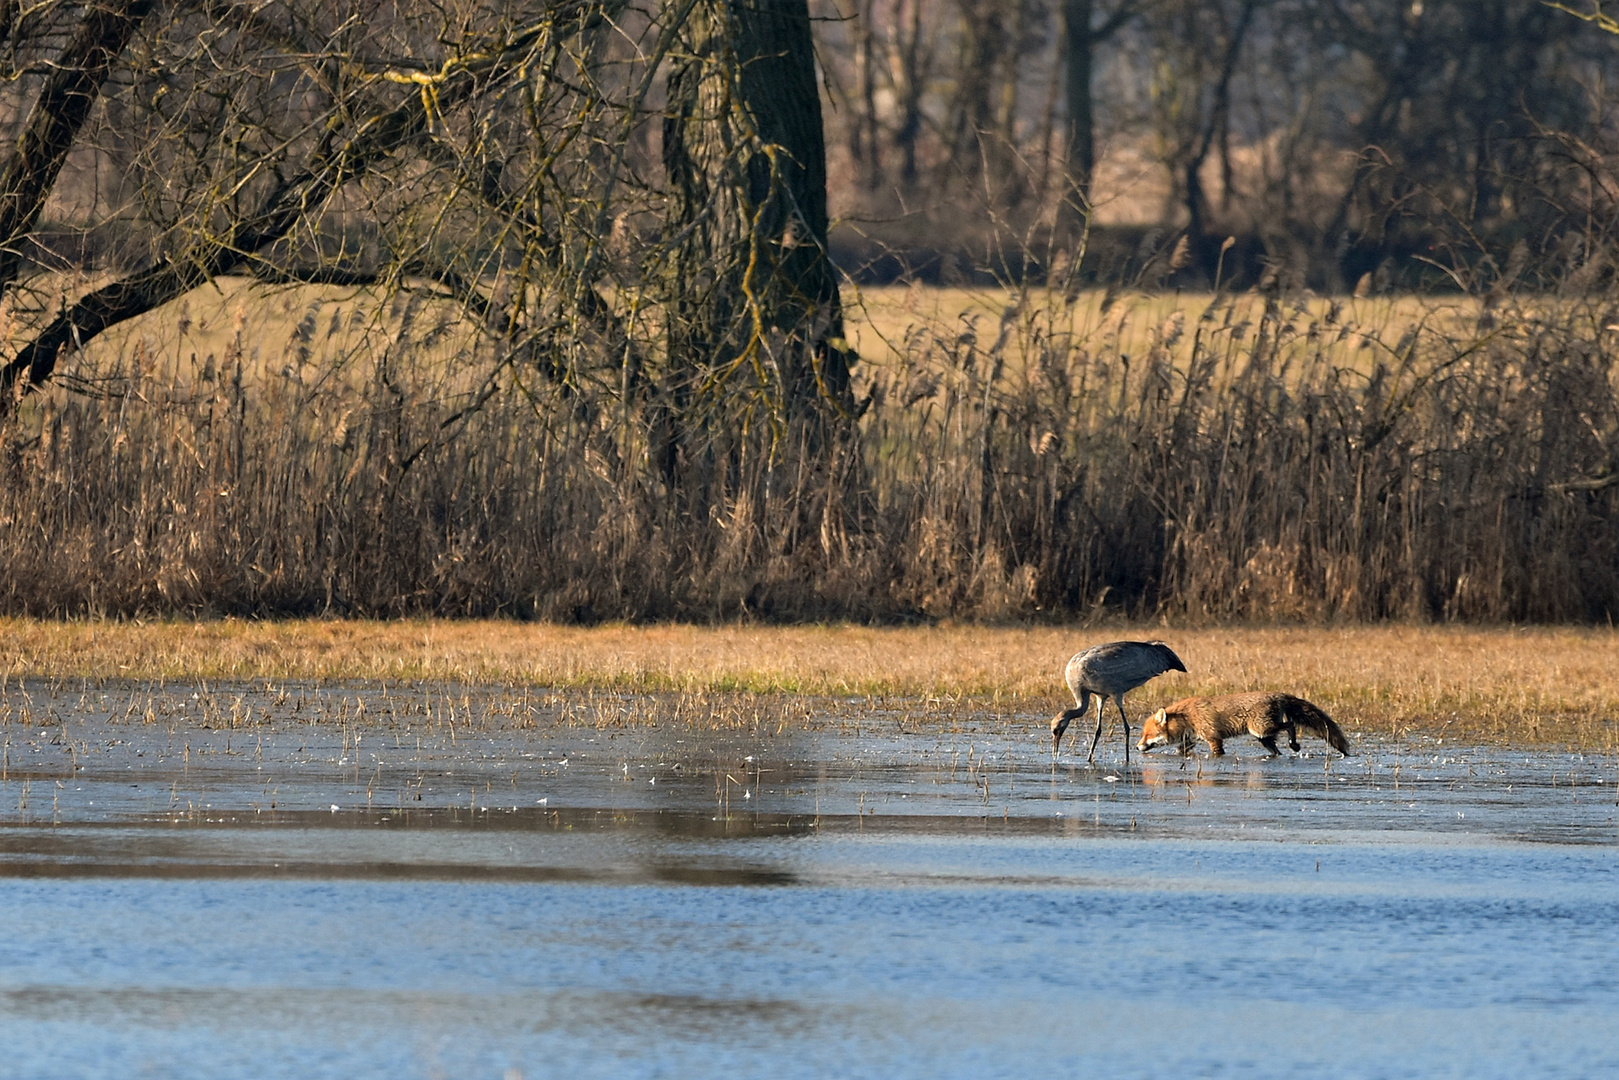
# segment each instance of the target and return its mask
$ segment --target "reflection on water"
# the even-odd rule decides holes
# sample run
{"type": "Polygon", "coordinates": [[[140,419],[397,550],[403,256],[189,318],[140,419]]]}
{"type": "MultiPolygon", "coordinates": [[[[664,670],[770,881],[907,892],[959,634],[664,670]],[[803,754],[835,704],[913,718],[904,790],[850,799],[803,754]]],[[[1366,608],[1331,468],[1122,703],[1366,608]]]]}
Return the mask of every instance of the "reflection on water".
{"type": "Polygon", "coordinates": [[[146,722],[131,693],[27,689],[0,706],[0,895],[8,932],[0,957],[0,1076],[709,1076],[743,1070],[784,1077],[1110,1075],[1592,1076],[1619,1067],[1619,831],[1612,759],[1362,738],[1355,757],[1264,758],[1256,745],[1220,761],[1154,753],[1132,769],[1050,760],[1042,718],[960,732],[695,734],[683,731],[424,721],[401,694],[309,724],[285,689],[228,693],[252,725],[224,726],[188,704],[146,722]]]}
{"type": "MultiPolygon", "coordinates": [[[[1196,757],[1183,758],[1174,754],[1151,753],[1142,755],[1138,775],[1141,782],[1151,788],[1162,789],[1170,785],[1203,788],[1239,786],[1251,791],[1264,791],[1269,786],[1267,778],[1271,763],[1263,760],[1244,760],[1240,764],[1228,765],[1223,761],[1217,763],[1196,757]]],[[[1332,762],[1324,762],[1329,771],[1332,762]]],[[[1324,778],[1331,772],[1324,769],[1324,778]]]]}

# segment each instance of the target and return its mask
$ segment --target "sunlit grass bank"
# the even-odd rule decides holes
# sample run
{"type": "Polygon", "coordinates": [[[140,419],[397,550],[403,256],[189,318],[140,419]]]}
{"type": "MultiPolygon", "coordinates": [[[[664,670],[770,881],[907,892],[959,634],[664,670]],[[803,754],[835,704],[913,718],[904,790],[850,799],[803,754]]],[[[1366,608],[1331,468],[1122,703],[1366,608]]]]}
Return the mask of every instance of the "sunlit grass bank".
{"type": "Polygon", "coordinates": [[[1612,750],[1619,717],[1619,633],[1604,629],[1477,629],[1401,627],[1173,629],[1159,627],[1035,628],[813,626],[780,628],[663,626],[578,628],[494,621],[69,622],[1,620],[0,664],[8,678],[164,680],[398,680],[701,695],[742,694],[837,699],[843,712],[854,698],[885,710],[912,708],[935,715],[986,712],[1039,719],[1068,703],[1060,672],[1069,655],[1092,642],[1124,637],[1161,637],[1174,647],[1190,669],[1151,682],[1129,698],[1135,718],[1178,696],[1259,688],[1286,690],[1318,701],[1355,733],[1419,733],[1612,750]]]}

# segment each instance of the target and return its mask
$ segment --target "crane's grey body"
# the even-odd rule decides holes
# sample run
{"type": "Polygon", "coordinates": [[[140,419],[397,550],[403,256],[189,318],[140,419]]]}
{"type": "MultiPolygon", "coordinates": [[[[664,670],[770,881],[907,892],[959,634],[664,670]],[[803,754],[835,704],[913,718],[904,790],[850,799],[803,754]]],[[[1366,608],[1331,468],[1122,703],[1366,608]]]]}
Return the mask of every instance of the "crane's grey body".
{"type": "Polygon", "coordinates": [[[1104,704],[1110,697],[1117,706],[1125,735],[1125,763],[1129,763],[1130,729],[1123,705],[1123,694],[1170,670],[1186,671],[1185,666],[1174,652],[1162,642],[1115,641],[1094,646],[1074,655],[1065,668],[1065,679],[1076,701],[1076,707],[1063,712],[1052,721],[1052,753],[1056,755],[1063,735],[1070,722],[1085,715],[1092,695],[1096,696],[1096,725],[1087,761],[1094,761],[1094,752],[1102,733],[1104,704]]]}

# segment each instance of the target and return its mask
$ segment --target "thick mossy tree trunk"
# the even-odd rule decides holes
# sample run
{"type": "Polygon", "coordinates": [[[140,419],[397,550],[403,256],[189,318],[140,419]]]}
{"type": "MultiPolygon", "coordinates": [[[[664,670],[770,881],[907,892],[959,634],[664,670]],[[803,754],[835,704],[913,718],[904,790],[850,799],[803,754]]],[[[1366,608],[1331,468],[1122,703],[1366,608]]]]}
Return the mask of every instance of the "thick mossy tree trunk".
{"type": "Polygon", "coordinates": [[[733,415],[738,396],[750,398],[749,409],[764,408],[777,426],[813,418],[836,426],[853,419],[849,364],[835,268],[828,257],[825,146],[807,0],[699,0],[686,26],[689,48],[669,76],[662,154],[670,201],[665,235],[675,240],[664,271],[671,296],[667,334],[671,380],[687,424],[698,410],[733,415]]]}
{"type": "Polygon", "coordinates": [[[709,593],[742,584],[741,609],[767,613],[779,604],[815,609],[833,568],[847,563],[859,516],[857,418],[836,270],[828,255],[825,145],[807,0],[696,0],[669,77],[661,144],[667,195],[662,265],[648,268],[664,287],[666,362],[651,410],[650,449],[675,519],[717,522],[688,553],[689,576],[706,579],[709,593]]]}

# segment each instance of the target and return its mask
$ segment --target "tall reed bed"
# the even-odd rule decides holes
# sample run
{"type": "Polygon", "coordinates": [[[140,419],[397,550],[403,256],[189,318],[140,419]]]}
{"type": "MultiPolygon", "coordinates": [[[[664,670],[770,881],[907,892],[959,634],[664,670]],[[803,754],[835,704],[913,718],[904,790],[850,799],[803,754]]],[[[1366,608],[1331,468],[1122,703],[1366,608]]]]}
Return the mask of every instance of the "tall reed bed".
{"type": "Polygon", "coordinates": [[[1619,606],[1619,424],[1613,311],[1552,300],[1459,321],[1452,310],[1431,318],[1390,303],[1383,323],[1352,322],[1339,304],[1306,304],[1273,297],[1216,299],[1167,313],[1132,352],[1121,343],[1130,315],[1076,338],[1063,303],[1014,296],[996,327],[920,328],[887,378],[863,432],[896,550],[897,593],[926,610],[1000,614],[1090,611],[1102,606],[1201,619],[1610,620],[1619,606]]]}
{"type": "Polygon", "coordinates": [[[1585,302],[1538,300],[1438,318],[1405,304],[1375,310],[1273,295],[1144,302],[1025,292],[994,296],[999,312],[971,321],[920,314],[884,328],[894,351],[868,350],[858,427],[831,451],[810,453],[804,432],[746,430],[680,449],[678,470],[660,464],[656,411],[622,399],[613,381],[554,384],[458,334],[450,314],[405,301],[377,314],[373,333],[355,336],[337,301],[312,293],[280,331],[229,338],[204,353],[167,343],[154,326],[74,359],[66,383],[27,401],[0,434],[0,609],[29,614],[280,613],[503,615],[557,619],[1069,618],[1113,613],[1194,621],[1343,619],[1609,621],[1619,608],[1619,312],[1585,302]]]}

